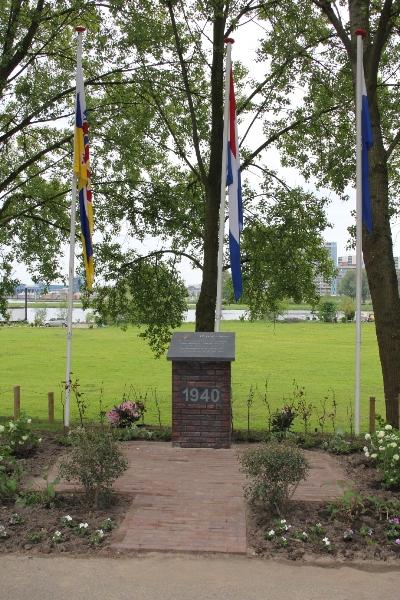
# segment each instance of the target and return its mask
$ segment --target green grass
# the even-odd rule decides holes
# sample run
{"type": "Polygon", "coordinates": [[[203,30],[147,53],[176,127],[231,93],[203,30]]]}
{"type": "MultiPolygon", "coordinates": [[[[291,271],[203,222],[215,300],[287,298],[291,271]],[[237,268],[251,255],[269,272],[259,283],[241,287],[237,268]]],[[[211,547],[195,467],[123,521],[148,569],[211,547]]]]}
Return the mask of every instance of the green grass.
{"type": "MultiPolygon", "coordinates": [[[[266,421],[266,411],[261,396],[268,378],[269,398],[272,408],[278,408],[291,399],[293,380],[306,388],[307,399],[318,407],[322,398],[334,391],[338,405],[338,424],[349,431],[347,410],[353,398],[354,378],[354,324],[293,323],[265,323],[223,322],[222,330],[236,332],[236,359],[232,367],[233,405],[235,427],[245,427],[247,423],[246,401],[250,386],[257,387],[251,414],[251,428],[262,428],[266,421]]],[[[164,357],[158,360],[154,359],[146,343],[137,335],[138,331],[132,327],[127,332],[112,327],[97,329],[76,329],[73,333],[73,372],[80,382],[88,406],[87,415],[94,418],[99,414],[99,397],[103,395],[103,405],[107,408],[120,401],[125,391],[148,392],[147,422],[157,423],[157,414],[151,389],[156,389],[160,398],[163,425],[170,424],[171,402],[171,365],[164,357]]],[[[21,385],[21,408],[34,418],[45,419],[47,414],[47,391],[54,391],[56,396],[56,417],[62,419],[60,398],[65,372],[66,332],[60,328],[0,327],[0,416],[11,415],[13,410],[12,387],[21,385]]],[[[382,380],[374,327],[373,323],[364,323],[363,329],[362,372],[362,424],[366,429],[368,396],[372,395],[377,397],[377,411],[383,414],[382,380]]],[[[72,418],[77,419],[76,403],[72,401],[72,418]]],[[[193,330],[193,325],[186,324],[184,330],[193,330]]],[[[317,424],[315,416],[313,426],[317,424]]]]}

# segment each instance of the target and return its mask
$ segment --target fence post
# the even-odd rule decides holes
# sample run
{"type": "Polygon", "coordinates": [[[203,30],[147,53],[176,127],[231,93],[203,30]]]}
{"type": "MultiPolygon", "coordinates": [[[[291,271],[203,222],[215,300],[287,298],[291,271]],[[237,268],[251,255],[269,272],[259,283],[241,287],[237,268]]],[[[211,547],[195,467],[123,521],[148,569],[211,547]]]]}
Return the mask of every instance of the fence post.
{"type": "Polygon", "coordinates": [[[15,420],[19,418],[20,416],[20,390],[21,390],[20,386],[14,386],[13,391],[14,389],[14,418],[15,420]]]}
{"type": "Polygon", "coordinates": [[[375,397],[370,396],[369,401],[369,431],[371,434],[374,433],[376,427],[375,426],[376,415],[375,410],[375,397]]]}
{"type": "Polygon", "coordinates": [[[48,392],[48,419],[49,423],[53,423],[54,421],[54,392],[48,392]]]}

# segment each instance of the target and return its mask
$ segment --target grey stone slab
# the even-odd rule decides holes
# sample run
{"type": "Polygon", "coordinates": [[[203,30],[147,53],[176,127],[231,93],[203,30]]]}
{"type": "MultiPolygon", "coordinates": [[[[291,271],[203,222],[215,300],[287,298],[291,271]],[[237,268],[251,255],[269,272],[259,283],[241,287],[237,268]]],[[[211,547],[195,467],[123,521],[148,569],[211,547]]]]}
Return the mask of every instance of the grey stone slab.
{"type": "Polygon", "coordinates": [[[167,360],[178,361],[235,361],[235,334],[227,332],[178,332],[173,335],[167,356],[167,360]]]}

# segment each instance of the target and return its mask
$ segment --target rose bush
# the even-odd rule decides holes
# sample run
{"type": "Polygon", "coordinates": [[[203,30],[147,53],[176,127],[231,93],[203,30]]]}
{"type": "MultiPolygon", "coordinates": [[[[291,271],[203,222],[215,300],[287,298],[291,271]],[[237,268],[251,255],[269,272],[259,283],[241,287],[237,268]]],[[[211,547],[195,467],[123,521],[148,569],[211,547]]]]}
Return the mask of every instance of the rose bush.
{"type": "Polygon", "coordinates": [[[388,423],[384,428],[372,434],[367,433],[365,436],[366,444],[364,448],[364,453],[366,457],[376,462],[377,467],[382,476],[382,481],[385,487],[390,488],[396,488],[400,486],[400,431],[396,430],[388,423]]]}

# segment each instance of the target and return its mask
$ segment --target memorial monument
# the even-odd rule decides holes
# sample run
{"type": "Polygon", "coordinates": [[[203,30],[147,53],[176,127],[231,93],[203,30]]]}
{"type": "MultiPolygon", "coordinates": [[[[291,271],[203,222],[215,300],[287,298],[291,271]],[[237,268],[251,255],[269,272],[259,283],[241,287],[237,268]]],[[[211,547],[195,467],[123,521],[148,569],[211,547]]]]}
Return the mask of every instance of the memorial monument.
{"type": "Polygon", "coordinates": [[[180,332],[173,335],[169,349],[167,359],[172,361],[172,442],[173,446],[188,447],[230,448],[231,443],[231,362],[235,360],[235,333],[194,332],[180,332]]]}

